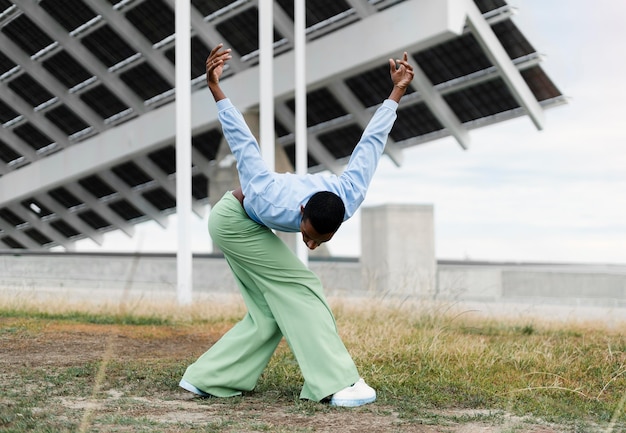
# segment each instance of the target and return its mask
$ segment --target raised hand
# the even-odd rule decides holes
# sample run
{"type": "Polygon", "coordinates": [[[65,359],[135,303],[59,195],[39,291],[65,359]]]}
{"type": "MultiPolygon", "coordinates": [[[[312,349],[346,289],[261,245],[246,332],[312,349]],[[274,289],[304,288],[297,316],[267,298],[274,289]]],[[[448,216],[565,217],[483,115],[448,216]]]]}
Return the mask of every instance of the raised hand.
{"type": "Polygon", "coordinates": [[[389,98],[398,102],[402,96],[403,96],[414,76],[413,66],[408,61],[408,53],[404,51],[402,59],[389,59],[389,63],[390,75],[394,86],[391,94],[389,98]]]}
{"type": "Polygon", "coordinates": [[[414,76],[413,66],[408,62],[408,56],[407,52],[403,52],[403,59],[398,59],[394,61],[393,59],[389,59],[390,70],[390,74],[394,85],[402,89],[406,89],[412,80],[414,76]]]}
{"type": "Polygon", "coordinates": [[[232,58],[231,54],[231,49],[222,50],[223,44],[219,43],[211,52],[207,58],[206,63],[206,73],[207,83],[210,87],[213,84],[218,84],[223,71],[224,66],[228,60],[232,58]]]}
{"type": "Polygon", "coordinates": [[[207,84],[216,102],[227,97],[219,86],[219,81],[223,72],[224,66],[228,60],[232,58],[231,49],[222,50],[223,44],[219,43],[211,52],[207,58],[206,63],[206,76],[207,84]]]}

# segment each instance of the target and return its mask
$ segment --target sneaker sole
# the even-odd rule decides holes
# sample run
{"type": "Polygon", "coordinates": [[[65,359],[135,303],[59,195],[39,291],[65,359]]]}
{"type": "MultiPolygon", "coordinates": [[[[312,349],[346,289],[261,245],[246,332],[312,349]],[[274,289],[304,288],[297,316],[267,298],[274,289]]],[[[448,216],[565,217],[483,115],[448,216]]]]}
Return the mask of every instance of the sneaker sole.
{"type": "Polygon", "coordinates": [[[364,399],[357,399],[359,400],[351,399],[347,399],[341,400],[331,399],[330,404],[331,406],[346,407],[356,407],[371,403],[375,401],[376,397],[375,396],[370,398],[364,399]]]}
{"type": "Polygon", "coordinates": [[[179,386],[184,389],[197,395],[203,397],[210,397],[211,395],[202,391],[190,383],[183,379],[181,379],[180,383],[179,381],[179,386]]]}

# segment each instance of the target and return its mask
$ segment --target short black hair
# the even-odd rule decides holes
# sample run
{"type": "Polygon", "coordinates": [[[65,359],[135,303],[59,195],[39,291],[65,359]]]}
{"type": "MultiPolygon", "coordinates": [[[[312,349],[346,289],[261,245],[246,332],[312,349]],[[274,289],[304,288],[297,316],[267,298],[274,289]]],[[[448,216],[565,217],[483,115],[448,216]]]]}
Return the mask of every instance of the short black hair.
{"type": "Polygon", "coordinates": [[[329,191],[323,191],[313,194],[305,206],[303,213],[303,220],[308,220],[313,227],[318,233],[323,235],[335,232],[343,222],[345,213],[345,205],[339,196],[329,191]]]}

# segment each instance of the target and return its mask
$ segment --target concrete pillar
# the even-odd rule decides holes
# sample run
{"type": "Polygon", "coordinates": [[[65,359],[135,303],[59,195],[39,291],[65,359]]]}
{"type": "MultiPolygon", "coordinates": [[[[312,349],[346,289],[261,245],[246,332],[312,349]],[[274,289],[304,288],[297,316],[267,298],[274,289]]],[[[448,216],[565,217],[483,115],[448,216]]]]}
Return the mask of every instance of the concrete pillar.
{"type": "Polygon", "coordinates": [[[436,263],[434,243],[434,222],[432,205],[408,205],[390,204],[379,206],[362,208],[361,214],[362,274],[362,285],[369,293],[376,295],[427,298],[431,298],[436,292],[436,263]]]}

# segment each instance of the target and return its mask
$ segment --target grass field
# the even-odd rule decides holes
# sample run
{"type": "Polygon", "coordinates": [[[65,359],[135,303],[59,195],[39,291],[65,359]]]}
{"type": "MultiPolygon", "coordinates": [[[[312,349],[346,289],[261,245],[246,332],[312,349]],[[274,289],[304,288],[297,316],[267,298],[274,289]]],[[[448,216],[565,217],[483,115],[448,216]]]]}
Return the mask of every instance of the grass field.
{"type": "Polygon", "coordinates": [[[378,390],[378,402],[356,409],[334,408],[324,404],[298,400],[302,379],[297,365],[286,344],[282,342],[254,391],[232,399],[198,399],[176,386],[185,368],[243,316],[244,310],[240,304],[203,303],[190,308],[137,302],[122,306],[101,306],[0,301],[0,431],[5,432],[435,432],[465,433],[524,432],[543,433],[581,432],[626,433],[626,323],[609,326],[599,323],[558,323],[543,319],[486,319],[442,305],[405,305],[332,302],[341,334],[364,379],[378,390]]]}

